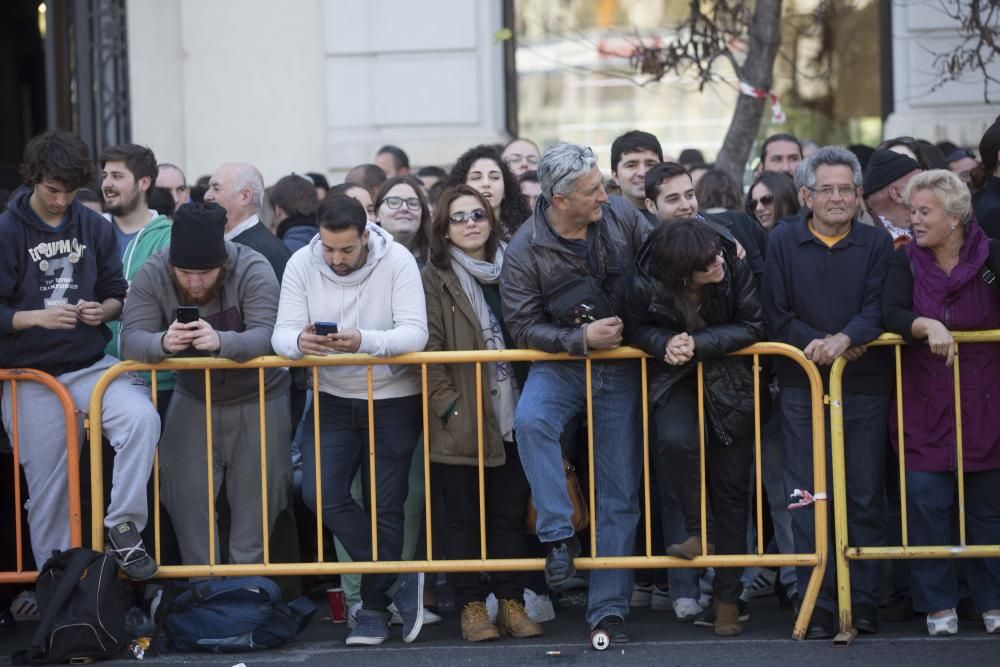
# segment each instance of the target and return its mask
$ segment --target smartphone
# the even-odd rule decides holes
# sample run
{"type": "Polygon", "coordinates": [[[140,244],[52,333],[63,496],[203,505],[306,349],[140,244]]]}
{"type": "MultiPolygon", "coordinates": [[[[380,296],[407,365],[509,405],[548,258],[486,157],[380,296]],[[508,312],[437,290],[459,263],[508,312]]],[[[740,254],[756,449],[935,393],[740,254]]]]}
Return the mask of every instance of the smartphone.
{"type": "Polygon", "coordinates": [[[200,319],[199,309],[195,306],[178,306],[176,310],[176,320],[180,323],[184,324],[196,322],[200,319]]]}
{"type": "Polygon", "coordinates": [[[325,336],[329,334],[335,334],[339,333],[337,323],[331,322],[315,322],[314,325],[315,333],[318,335],[325,336]]]}

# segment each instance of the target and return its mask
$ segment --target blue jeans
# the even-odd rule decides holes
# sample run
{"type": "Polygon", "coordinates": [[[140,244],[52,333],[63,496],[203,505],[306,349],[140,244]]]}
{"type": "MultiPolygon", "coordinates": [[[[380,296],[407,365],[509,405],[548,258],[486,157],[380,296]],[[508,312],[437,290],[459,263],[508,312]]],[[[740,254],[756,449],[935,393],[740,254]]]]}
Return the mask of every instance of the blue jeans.
{"type": "MultiPolygon", "coordinates": [[[[954,472],[926,472],[906,470],[909,542],[912,546],[957,544],[953,512],[957,502],[957,485],[954,472]]],[[[965,493],[967,536],[968,544],[997,545],[1000,541],[1000,470],[965,473],[965,493]]],[[[910,561],[911,589],[915,609],[928,613],[956,607],[959,599],[959,589],[955,563],[946,559],[918,559],[910,561]]],[[[1000,558],[964,560],[965,571],[973,601],[979,613],[1000,608],[1000,558]]]]}
{"type": "MultiPolygon", "coordinates": [[[[313,412],[318,406],[320,418],[320,443],[323,514],[324,525],[341,541],[354,562],[372,561],[370,517],[366,509],[370,504],[367,400],[342,398],[321,392],[307,413],[307,424],[312,422],[313,412]],[[364,509],[351,495],[351,484],[359,468],[363,469],[364,509]]],[[[403,506],[407,493],[411,456],[421,430],[421,399],[418,395],[374,400],[374,424],[376,483],[376,505],[378,533],[378,559],[384,561],[401,560],[403,541],[403,506]]],[[[394,574],[362,575],[361,594],[363,609],[384,611],[391,601],[386,593],[397,578],[394,574]]],[[[303,431],[302,449],[303,469],[303,500],[310,509],[316,511],[314,430],[306,427],[303,431]]]]}
{"type": "MultiPolygon", "coordinates": [[[[847,484],[848,541],[851,546],[884,546],[886,538],[886,503],[884,477],[888,428],[889,395],[869,395],[844,392],[844,419],[845,469],[847,484]]],[[[781,406],[785,492],[790,495],[795,488],[813,491],[813,469],[810,390],[796,387],[782,387],[781,406]]],[[[826,409],[826,461],[828,493],[828,529],[830,552],[817,605],[832,612],[836,610],[836,595],[833,526],[832,478],[830,462],[829,413],[826,409]]],[[[877,561],[852,561],[850,565],[852,603],[879,604],[881,582],[881,563],[877,561]]],[[[796,553],[809,553],[815,550],[815,527],[813,507],[806,507],[790,511],[796,553]]],[[[799,595],[804,595],[812,571],[811,567],[798,567],[797,574],[799,595]]]]}
{"type": "MultiPolygon", "coordinates": [[[[595,507],[597,546],[596,556],[625,556],[633,554],[639,511],[638,495],[641,464],[640,445],[640,388],[638,364],[633,361],[592,363],[595,507]]],[[[566,487],[560,440],[564,427],[572,418],[586,410],[585,366],[583,362],[536,362],[532,366],[515,413],[515,426],[520,456],[538,514],[537,535],[543,543],[571,538],[574,534],[571,522],[572,510],[566,487]]],[[[587,622],[593,627],[604,617],[610,615],[626,616],[633,583],[632,570],[594,570],[590,576],[587,622]]]]}

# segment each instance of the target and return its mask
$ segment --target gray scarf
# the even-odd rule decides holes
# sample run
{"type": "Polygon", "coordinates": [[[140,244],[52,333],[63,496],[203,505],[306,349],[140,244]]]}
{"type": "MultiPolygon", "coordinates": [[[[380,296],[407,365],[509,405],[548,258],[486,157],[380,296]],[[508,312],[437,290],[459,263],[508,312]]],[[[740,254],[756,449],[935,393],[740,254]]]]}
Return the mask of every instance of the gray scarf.
{"type": "MultiPolygon", "coordinates": [[[[498,284],[503,260],[503,254],[506,244],[500,243],[493,262],[474,259],[454,246],[450,246],[451,266],[471,304],[473,312],[477,315],[486,348],[492,350],[504,350],[505,344],[500,325],[486,301],[479,283],[498,284]]],[[[491,405],[500,425],[501,434],[505,441],[513,441],[514,410],[518,392],[514,379],[511,364],[507,362],[487,363],[491,405]]]]}

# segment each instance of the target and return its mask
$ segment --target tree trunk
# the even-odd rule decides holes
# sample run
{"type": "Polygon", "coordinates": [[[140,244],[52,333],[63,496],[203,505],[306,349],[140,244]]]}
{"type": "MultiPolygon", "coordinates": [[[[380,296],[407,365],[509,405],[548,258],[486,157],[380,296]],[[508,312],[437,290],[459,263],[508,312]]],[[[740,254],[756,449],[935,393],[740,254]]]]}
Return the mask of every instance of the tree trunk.
{"type": "MultiPolygon", "coordinates": [[[[770,91],[772,86],[773,65],[781,43],[781,16],[782,0],[757,0],[749,33],[749,45],[745,62],[737,73],[739,79],[761,90],[770,91]]],[[[731,123],[716,161],[716,167],[729,174],[739,183],[743,182],[744,169],[759,129],[763,112],[771,105],[768,99],[739,94],[731,123]]]]}

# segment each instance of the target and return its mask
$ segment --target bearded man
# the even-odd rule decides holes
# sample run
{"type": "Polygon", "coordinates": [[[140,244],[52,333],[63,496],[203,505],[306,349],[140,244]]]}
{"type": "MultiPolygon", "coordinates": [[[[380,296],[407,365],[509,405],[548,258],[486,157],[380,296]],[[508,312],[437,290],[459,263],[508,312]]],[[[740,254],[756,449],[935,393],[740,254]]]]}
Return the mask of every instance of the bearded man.
{"type": "MultiPolygon", "coordinates": [[[[121,345],[124,358],[154,364],[173,356],[221,356],[239,362],[271,353],[270,340],[277,312],[279,288],[273,269],[263,255],[245,246],[225,241],[226,211],[216,204],[189,204],[178,209],[173,222],[170,247],[149,259],[134,279],[123,318],[121,345]]],[[[226,370],[211,373],[211,417],[214,488],[216,498],[224,481],[230,510],[229,563],[259,563],[263,561],[258,374],[257,370],[226,370]]],[[[209,563],[208,525],[205,381],[202,372],[176,372],[174,393],[165,417],[160,452],[162,500],[174,523],[184,564],[209,563]]],[[[288,396],[290,382],[286,369],[272,368],[264,371],[268,500],[268,532],[287,503],[291,481],[290,460],[291,423],[288,396]]],[[[215,545],[216,562],[221,562],[219,547],[215,545]]]]}

